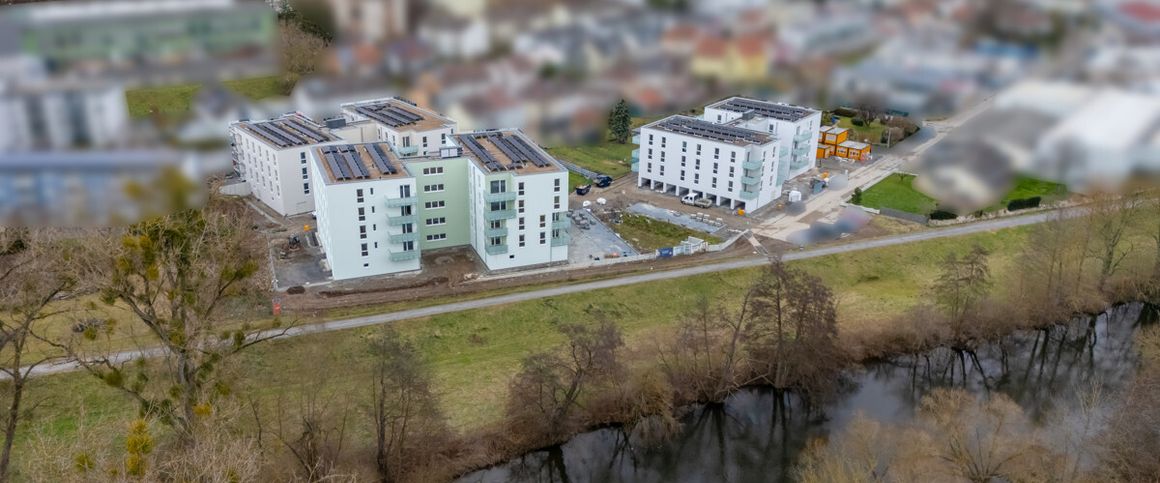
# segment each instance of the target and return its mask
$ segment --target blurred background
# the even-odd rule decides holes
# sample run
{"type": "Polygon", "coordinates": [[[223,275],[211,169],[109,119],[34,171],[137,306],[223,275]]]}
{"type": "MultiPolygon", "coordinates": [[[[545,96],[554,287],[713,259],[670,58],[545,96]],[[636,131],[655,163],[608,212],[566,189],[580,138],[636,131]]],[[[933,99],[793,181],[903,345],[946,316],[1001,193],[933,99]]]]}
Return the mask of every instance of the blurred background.
{"type": "Polygon", "coordinates": [[[610,108],[623,98],[637,124],[672,113],[698,114],[697,106],[735,94],[794,103],[826,111],[826,121],[851,129],[850,139],[870,144],[883,155],[899,141],[937,129],[954,130],[915,162],[928,192],[945,193],[947,206],[982,204],[989,186],[1001,186],[1022,171],[1065,184],[1072,190],[1112,188],[1160,169],[1160,3],[1143,0],[867,0],[824,1],[710,0],[116,0],[96,2],[6,2],[0,11],[0,217],[4,224],[103,224],[132,219],[142,209],[126,199],[125,182],[145,183],[169,169],[197,178],[234,175],[227,133],[231,121],[264,119],[295,111],[320,122],[337,115],[342,102],[399,95],[458,120],[460,130],[520,127],[559,157],[575,156],[575,147],[591,147],[626,168],[633,145],[610,142],[606,127],[610,108]],[[929,125],[970,109],[980,113],[961,125],[929,125]]]}

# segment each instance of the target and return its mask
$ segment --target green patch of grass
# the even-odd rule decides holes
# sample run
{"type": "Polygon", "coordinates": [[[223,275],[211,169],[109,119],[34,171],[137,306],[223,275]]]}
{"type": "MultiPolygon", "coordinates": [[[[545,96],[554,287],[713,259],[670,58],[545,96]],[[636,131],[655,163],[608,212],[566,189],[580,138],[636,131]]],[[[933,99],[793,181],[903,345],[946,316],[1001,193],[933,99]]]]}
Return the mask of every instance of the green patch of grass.
{"type": "Polygon", "coordinates": [[[850,140],[875,144],[880,142],[882,134],[887,127],[879,121],[877,119],[868,125],[858,126],[853,124],[852,118],[839,116],[837,126],[851,129],[850,140]]]}
{"type": "Polygon", "coordinates": [[[914,175],[900,173],[894,173],[864,191],[859,205],[877,209],[889,208],[912,213],[925,215],[934,209],[937,204],[935,200],[913,188],[914,175]]]}
{"type": "Polygon", "coordinates": [[[587,178],[579,174],[569,171],[569,190],[574,191],[577,186],[586,185],[592,183],[587,178]]]}
{"type": "MultiPolygon", "coordinates": [[[[202,88],[202,84],[183,84],[179,85],[140,88],[127,90],[125,94],[130,116],[136,118],[146,117],[155,112],[159,114],[174,116],[184,115],[191,110],[193,99],[202,88]]],[[[225,87],[252,100],[256,100],[289,95],[294,85],[294,78],[287,82],[284,76],[279,75],[227,81],[222,83],[225,87]]]]}
{"type": "Polygon", "coordinates": [[[670,223],[656,220],[640,215],[623,215],[620,223],[611,227],[623,238],[628,241],[641,252],[650,252],[659,248],[676,246],[690,236],[705,240],[709,243],[720,243],[720,239],[711,235],[670,223]]]}
{"type": "Polygon", "coordinates": [[[1052,182],[1024,176],[1017,177],[1016,186],[1004,197],[1001,203],[1005,206],[1009,202],[1013,200],[1030,198],[1037,196],[1041,197],[1044,203],[1060,200],[1067,195],[1067,191],[1064,185],[1052,182]]]}
{"type": "Polygon", "coordinates": [[[550,154],[556,157],[573,163],[581,167],[616,178],[626,175],[631,171],[631,153],[637,146],[630,143],[621,144],[614,141],[610,141],[599,144],[584,146],[567,146],[548,148],[550,154]]]}

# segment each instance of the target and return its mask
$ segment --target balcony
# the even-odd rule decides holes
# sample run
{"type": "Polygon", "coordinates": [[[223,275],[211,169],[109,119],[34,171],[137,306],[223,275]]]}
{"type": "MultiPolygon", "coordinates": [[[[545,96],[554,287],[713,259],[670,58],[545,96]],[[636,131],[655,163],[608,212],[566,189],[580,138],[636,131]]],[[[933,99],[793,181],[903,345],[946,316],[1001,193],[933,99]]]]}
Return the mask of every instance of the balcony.
{"type": "Polygon", "coordinates": [[[551,246],[555,247],[560,246],[566,246],[570,243],[571,239],[570,235],[564,232],[560,232],[560,236],[551,238],[551,246]]]}
{"type": "Polygon", "coordinates": [[[757,198],[759,192],[755,191],[743,190],[740,193],[740,198],[746,200],[751,200],[757,198]]]}
{"type": "Polygon", "coordinates": [[[397,207],[408,206],[416,204],[418,200],[418,196],[409,196],[411,197],[397,198],[391,198],[387,199],[386,203],[387,207],[395,208],[397,207]]]}
{"type": "Polygon", "coordinates": [[[571,220],[566,217],[562,217],[559,219],[552,221],[552,229],[566,229],[571,226],[571,220]]]}
{"type": "Polygon", "coordinates": [[[389,239],[390,243],[395,244],[401,244],[408,241],[417,241],[418,237],[417,233],[411,232],[413,233],[409,233],[393,234],[389,235],[389,239]]]}
{"type": "Polygon", "coordinates": [[[640,164],[639,161],[638,161],[631,163],[631,171],[634,172],[639,173],[639,168],[640,164]]]}
{"type": "Polygon", "coordinates": [[[508,232],[508,227],[501,227],[499,228],[487,228],[485,231],[485,236],[489,238],[494,237],[500,237],[507,236],[508,232]]]}
{"type": "Polygon", "coordinates": [[[779,156],[782,157],[788,156],[791,150],[787,147],[781,147],[779,151],[779,156]]]}
{"type": "Polygon", "coordinates": [[[486,211],[484,215],[485,220],[490,221],[502,220],[514,218],[516,214],[515,210],[511,209],[502,210],[486,211]]]}
{"type": "Polygon", "coordinates": [[[632,144],[639,145],[641,141],[640,135],[638,134],[634,134],[631,139],[632,144]]]}
{"type": "Polygon", "coordinates": [[[504,202],[511,201],[515,200],[517,196],[517,192],[506,191],[508,192],[488,193],[484,193],[484,198],[486,202],[504,202]]]}
{"type": "Polygon", "coordinates": [[[388,215],[388,226],[400,226],[406,224],[414,224],[416,221],[416,217],[413,215],[393,215],[395,216],[388,215]]]}
{"type": "Polygon", "coordinates": [[[741,183],[744,185],[760,185],[761,179],[757,177],[749,176],[743,176],[741,179],[741,183]]]}
{"type": "Polygon", "coordinates": [[[413,156],[418,154],[419,146],[409,146],[405,147],[395,146],[393,148],[396,153],[400,156],[413,156]]]}
{"type": "Polygon", "coordinates": [[[813,138],[813,134],[807,131],[803,131],[794,136],[793,139],[795,143],[807,142],[813,138]]]}
{"type": "Polygon", "coordinates": [[[809,151],[809,146],[801,146],[792,150],[793,156],[798,157],[802,157],[807,155],[809,151]]]}
{"type": "Polygon", "coordinates": [[[638,147],[637,149],[633,149],[631,153],[631,158],[633,162],[638,162],[640,157],[640,150],[638,147]]]}
{"type": "Polygon", "coordinates": [[[501,244],[499,245],[487,245],[485,248],[485,252],[490,255],[499,255],[507,253],[508,248],[506,244],[501,244]]]}
{"type": "Polygon", "coordinates": [[[761,160],[746,160],[742,165],[743,168],[747,170],[760,170],[763,166],[761,160]]]}
{"type": "Polygon", "coordinates": [[[420,254],[419,250],[410,250],[408,251],[390,252],[389,257],[391,261],[395,262],[399,262],[413,260],[419,258],[420,254]]]}

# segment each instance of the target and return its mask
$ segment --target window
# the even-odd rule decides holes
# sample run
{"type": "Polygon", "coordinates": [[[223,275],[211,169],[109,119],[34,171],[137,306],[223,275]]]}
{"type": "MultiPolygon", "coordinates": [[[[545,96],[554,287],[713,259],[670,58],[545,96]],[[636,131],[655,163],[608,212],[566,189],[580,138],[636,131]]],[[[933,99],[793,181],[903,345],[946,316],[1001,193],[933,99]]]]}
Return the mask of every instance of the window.
{"type": "Polygon", "coordinates": [[[664,174],[664,165],[660,165],[659,168],[659,175],[663,176],[664,174]]]}
{"type": "Polygon", "coordinates": [[[714,148],[714,159],[719,159],[720,152],[720,148],[714,148]]]}
{"type": "Polygon", "coordinates": [[[687,152],[687,141],[682,141],[682,145],[681,148],[683,153],[686,152],[687,152]]]}
{"type": "MultiPolygon", "coordinates": [[[[650,146],[653,142],[653,134],[650,133],[648,136],[648,144],[650,144],[650,146]]],[[[651,148],[650,150],[650,156],[651,154],[651,148]]]]}
{"type": "Polygon", "coordinates": [[[445,133],[441,133],[440,142],[441,146],[446,144],[446,138],[447,134],[445,133]]]}
{"type": "Polygon", "coordinates": [[[359,207],[358,210],[358,221],[363,222],[361,221],[365,221],[366,218],[365,213],[365,208],[363,207],[359,207]]]}
{"type": "Polygon", "coordinates": [[[694,182],[695,184],[699,183],[699,172],[695,172],[694,175],[694,182]]]}
{"type": "Polygon", "coordinates": [[[525,183],[523,182],[518,182],[517,185],[518,195],[522,197],[525,193],[525,183]]]}
{"type": "Polygon", "coordinates": [[[303,190],[305,194],[309,194],[310,192],[310,187],[309,183],[303,183],[303,190]]]}
{"type": "Polygon", "coordinates": [[[399,194],[400,198],[407,198],[411,196],[411,185],[399,185],[399,194]]]}
{"type": "Polygon", "coordinates": [[[540,215],[539,220],[539,227],[541,228],[545,228],[546,226],[546,215],[540,215]]]}
{"type": "Polygon", "coordinates": [[[427,148],[428,146],[428,138],[427,136],[423,136],[422,139],[422,146],[423,148],[427,148]]]}
{"type": "Polygon", "coordinates": [[[525,218],[523,217],[519,217],[518,220],[518,230],[524,230],[525,228],[525,218]]]}
{"type": "Polygon", "coordinates": [[[492,220],[494,221],[489,222],[489,228],[494,229],[499,229],[504,228],[502,220],[492,220]]]}
{"type": "Polygon", "coordinates": [[[368,244],[366,243],[362,243],[361,246],[361,254],[364,258],[365,257],[369,255],[368,244]]]}
{"type": "Polygon", "coordinates": [[[521,247],[525,247],[526,245],[525,239],[525,235],[523,234],[519,234],[518,239],[518,246],[521,247]]]}
{"type": "Polygon", "coordinates": [[[305,164],[306,162],[306,152],[302,151],[304,152],[300,152],[300,158],[301,164],[305,164]]]}
{"type": "Polygon", "coordinates": [[[652,171],[652,163],[650,162],[649,161],[646,165],[646,172],[651,173],[652,171]]]}
{"type": "Polygon", "coordinates": [[[304,179],[307,178],[308,174],[308,169],[307,167],[303,167],[301,170],[302,175],[304,179]]]}
{"type": "Polygon", "coordinates": [[[426,236],[426,240],[429,241],[436,241],[448,239],[446,233],[440,233],[438,234],[430,234],[426,236]]]}
{"type": "Polygon", "coordinates": [[[734,189],[734,183],[731,179],[728,183],[728,191],[732,192],[734,189]]]}
{"type": "Polygon", "coordinates": [[[490,240],[489,244],[493,246],[498,246],[503,244],[503,240],[502,237],[491,237],[490,240]]]}
{"type": "Polygon", "coordinates": [[[525,201],[523,200],[518,200],[517,203],[518,213],[524,213],[525,211],[525,201]]]}
{"type": "Polygon", "coordinates": [[[490,182],[490,189],[489,193],[493,194],[506,192],[506,180],[494,180],[490,182]]]}
{"type": "Polygon", "coordinates": [[[440,192],[444,191],[444,184],[438,184],[424,185],[424,192],[430,193],[435,192],[440,192]]]}
{"type": "Polygon", "coordinates": [[[554,196],[554,209],[560,209],[561,204],[560,203],[560,196],[556,195],[558,196],[554,196]]]}
{"type": "Polygon", "coordinates": [[[442,225],[446,224],[446,217],[436,217],[434,218],[429,218],[425,220],[426,226],[433,226],[442,225]]]}
{"type": "Polygon", "coordinates": [[[405,241],[403,244],[403,251],[413,251],[414,249],[414,242],[412,241],[405,241]]]}
{"type": "Polygon", "coordinates": [[[680,173],[680,180],[683,181],[685,180],[685,170],[681,170],[680,173]]]}
{"type": "Polygon", "coordinates": [[[539,232],[540,238],[540,244],[542,245],[546,244],[546,237],[547,233],[543,231],[539,232]]]}
{"type": "Polygon", "coordinates": [[[507,202],[490,202],[490,211],[502,211],[507,209],[507,202]]]}
{"type": "Polygon", "coordinates": [[[356,202],[360,203],[364,202],[364,193],[363,189],[356,189],[356,202]]]}
{"type": "Polygon", "coordinates": [[[431,201],[425,202],[425,209],[437,209],[445,207],[445,201],[440,200],[438,201],[431,201]]]}
{"type": "MultiPolygon", "coordinates": [[[[554,191],[558,193],[561,189],[561,181],[559,178],[555,178],[557,179],[554,179],[554,191]]],[[[557,200],[559,199],[557,196],[557,200]]]]}
{"type": "Polygon", "coordinates": [[[373,245],[376,250],[378,247],[378,242],[374,242],[373,245]]]}
{"type": "MultiPolygon", "coordinates": [[[[444,173],[444,167],[429,167],[427,168],[423,168],[423,175],[435,175],[444,173]]],[[[426,147],[426,145],[423,146],[426,147]]]]}
{"type": "Polygon", "coordinates": [[[364,239],[367,238],[367,233],[366,226],[364,225],[360,225],[359,228],[360,239],[364,239]]]}
{"type": "Polygon", "coordinates": [[[711,187],[713,188],[717,188],[717,178],[715,177],[714,176],[711,180],[711,187]]]}
{"type": "Polygon", "coordinates": [[[686,165],[686,156],[682,155],[681,160],[681,167],[685,167],[686,165]]]}

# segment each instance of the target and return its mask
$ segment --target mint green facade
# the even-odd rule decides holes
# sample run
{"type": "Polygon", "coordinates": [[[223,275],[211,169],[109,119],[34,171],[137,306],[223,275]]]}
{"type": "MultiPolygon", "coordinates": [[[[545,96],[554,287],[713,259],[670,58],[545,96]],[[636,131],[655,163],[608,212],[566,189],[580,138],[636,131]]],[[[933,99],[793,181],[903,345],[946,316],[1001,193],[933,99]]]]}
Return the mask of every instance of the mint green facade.
{"type": "Polygon", "coordinates": [[[470,232],[468,174],[468,165],[471,161],[466,158],[456,158],[421,160],[411,160],[406,163],[406,170],[415,177],[418,197],[418,202],[415,207],[417,231],[420,235],[419,246],[421,250],[437,249],[470,244],[470,232]],[[445,218],[445,224],[428,226],[427,219],[445,218]],[[441,174],[423,174],[425,168],[440,168],[444,168],[441,174]],[[446,234],[446,239],[428,241],[428,235],[446,234]],[[424,187],[443,184],[443,191],[428,191],[424,187]],[[428,203],[443,201],[443,206],[439,208],[427,208],[428,203]]]}

